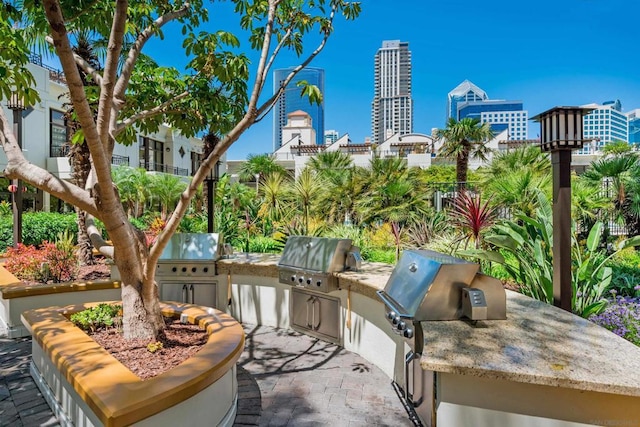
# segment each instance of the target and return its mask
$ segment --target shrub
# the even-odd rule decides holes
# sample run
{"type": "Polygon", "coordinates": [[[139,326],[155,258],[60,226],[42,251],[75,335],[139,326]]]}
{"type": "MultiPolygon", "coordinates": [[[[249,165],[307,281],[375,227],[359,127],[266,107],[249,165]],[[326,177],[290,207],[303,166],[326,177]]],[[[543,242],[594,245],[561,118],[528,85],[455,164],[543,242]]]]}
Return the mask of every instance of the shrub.
{"type": "Polygon", "coordinates": [[[17,277],[22,280],[46,283],[50,281],[57,283],[71,281],[77,277],[78,267],[72,236],[68,233],[60,234],[56,243],[44,242],[39,249],[32,245],[19,244],[17,248],[9,247],[6,253],[5,267],[17,277]]]}
{"type": "Polygon", "coordinates": [[[609,288],[617,291],[618,295],[623,296],[640,297],[640,290],[637,285],[640,285],[640,256],[637,251],[632,248],[628,248],[615,255],[608,263],[612,270],[612,280],[609,288]]]}
{"type": "Polygon", "coordinates": [[[69,320],[72,322],[78,327],[86,331],[95,331],[102,328],[110,327],[118,323],[116,319],[122,315],[122,306],[118,305],[113,305],[102,303],[98,305],[71,315],[69,320]]]}
{"type": "Polygon", "coordinates": [[[595,315],[589,317],[589,320],[611,331],[640,347],[640,298],[631,298],[617,297],[612,301],[610,301],[602,313],[595,315]]]}
{"type": "Polygon", "coordinates": [[[363,258],[368,261],[375,262],[381,262],[389,264],[396,264],[396,253],[395,249],[371,249],[367,254],[363,254],[363,258]]]}
{"type": "Polygon", "coordinates": [[[269,237],[261,236],[255,236],[250,239],[249,244],[249,252],[262,253],[278,253],[282,251],[283,247],[282,243],[273,238],[269,237]]]}

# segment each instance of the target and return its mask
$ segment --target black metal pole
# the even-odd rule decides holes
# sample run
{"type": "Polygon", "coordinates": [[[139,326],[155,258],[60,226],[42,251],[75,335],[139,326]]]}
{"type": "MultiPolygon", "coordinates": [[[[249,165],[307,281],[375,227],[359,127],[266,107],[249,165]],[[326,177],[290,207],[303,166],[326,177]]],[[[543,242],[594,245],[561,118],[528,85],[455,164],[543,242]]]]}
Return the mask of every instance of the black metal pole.
{"type": "MultiPolygon", "coordinates": [[[[12,180],[12,183],[15,187],[16,191],[12,193],[13,229],[13,246],[16,247],[22,242],[22,212],[23,208],[22,203],[22,182],[19,180],[12,180]]],[[[16,137],[19,147],[22,148],[22,110],[14,109],[13,111],[14,133],[16,137]]]]}
{"type": "Polygon", "coordinates": [[[554,305],[570,312],[572,308],[572,278],[571,269],[572,265],[571,242],[571,149],[560,149],[551,152],[551,157],[553,172],[553,293],[554,305]]]}
{"type": "Polygon", "coordinates": [[[208,218],[207,227],[207,233],[213,233],[214,223],[214,201],[215,193],[214,195],[215,181],[212,179],[207,179],[207,220],[208,218]]]}

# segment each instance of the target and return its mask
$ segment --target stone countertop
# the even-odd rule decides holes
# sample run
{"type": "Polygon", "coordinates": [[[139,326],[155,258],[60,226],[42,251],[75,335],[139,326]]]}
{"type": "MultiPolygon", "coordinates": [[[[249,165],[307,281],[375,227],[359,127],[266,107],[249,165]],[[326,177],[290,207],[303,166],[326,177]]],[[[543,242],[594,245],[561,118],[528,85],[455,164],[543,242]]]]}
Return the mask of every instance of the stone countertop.
{"type": "Polygon", "coordinates": [[[480,321],[475,324],[463,321],[435,321],[423,322],[425,345],[420,365],[426,370],[506,380],[510,381],[640,397],[640,348],[594,323],[555,307],[507,290],[507,320],[480,321]]]}
{"type": "MultiPolygon", "coordinates": [[[[437,321],[423,322],[425,346],[420,365],[426,370],[506,380],[519,382],[633,396],[640,396],[640,348],[607,330],[568,312],[517,293],[507,290],[507,320],[481,321],[474,325],[465,321],[437,321]]],[[[381,263],[363,262],[360,271],[336,273],[341,289],[350,287],[352,291],[377,300],[376,291],[383,289],[394,266],[381,263]]],[[[277,262],[280,255],[252,254],[238,254],[233,258],[218,261],[219,271],[241,274],[277,277],[277,262]]]]}

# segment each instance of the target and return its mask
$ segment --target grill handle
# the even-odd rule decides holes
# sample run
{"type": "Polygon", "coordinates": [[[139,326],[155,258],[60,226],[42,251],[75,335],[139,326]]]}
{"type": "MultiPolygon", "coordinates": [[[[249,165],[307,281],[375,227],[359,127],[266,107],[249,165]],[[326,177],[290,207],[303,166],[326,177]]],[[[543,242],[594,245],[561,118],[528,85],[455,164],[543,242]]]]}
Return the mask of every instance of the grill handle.
{"type": "Polygon", "coordinates": [[[401,317],[406,318],[411,318],[412,316],[408,314],[406,310],[383,290],[380,290],[376,292],[378,296],[383,302],[385,305],[391,309],[401,317]]]}

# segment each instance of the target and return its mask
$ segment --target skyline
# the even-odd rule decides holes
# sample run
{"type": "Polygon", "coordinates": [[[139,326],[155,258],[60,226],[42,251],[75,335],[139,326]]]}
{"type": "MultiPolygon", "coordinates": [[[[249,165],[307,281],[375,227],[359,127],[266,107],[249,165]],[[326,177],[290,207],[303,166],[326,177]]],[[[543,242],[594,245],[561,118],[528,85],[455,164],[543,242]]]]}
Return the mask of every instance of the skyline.
{"type": "MultiPolygon", "coordinates": [[[[323,51],[309,66],[325,69],[325,129],[348,133],[353,143],[360,143],[371,134],[371,104],[374,94],[374,56],[384,40],[399,40],[407,42],[412,53],[414,120],[414,132],[429,134],[434,127],[443,127],[445,123],[447,93],[467,78],[486,92],[490,99],[520,100],[531,117],[556,105],[580,105],[620,99],[624,112],[640,107],[639,59],[633,57],[635,16],[640,12],[640,3],[620,0],[567,0],[563,2],[540,0],[535,8],[505,0],[488,0],[484,2],[453,1],[427,4],[417,0],[402,1],[403,7],[395,7],[399,2],[363,0],[361,17],[354,22],[336,21],[335,31],[323,51]]],[[[245,159],[248,154],[272,153],[273,145],[273,116],[269,115],[250,129],[229,149],[227,158],[231,160],[245,159]]],[[[181,37],[171,37],[173,29],[167,28],[164,41],[149,42],[144,51],[157,58],[162,65],[174,65],[180,69],[187,61],[171,51],[181,45],[181,37]]],[[[216,13],[211,15],[207,30],[223,29],[237,31],[237,17],[232,15],[230,3],[215,3],[216,13]]],[[[293,55],[286,55],[275,63],[272,70],[296,65],[293,55]]],[[[529,137],[534,139],[539,132],[538,124],[529,121],[529,137]]],[[[267,88],[261,99],[268,97],[272,92],[267,88]]],[[[273,76],[271,71],[267,87],[271,87],[273,76]]],[[[257,59],[252,52],[249,56],[256,63],[257,59]]]]}

